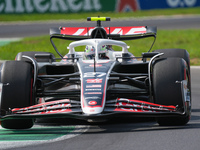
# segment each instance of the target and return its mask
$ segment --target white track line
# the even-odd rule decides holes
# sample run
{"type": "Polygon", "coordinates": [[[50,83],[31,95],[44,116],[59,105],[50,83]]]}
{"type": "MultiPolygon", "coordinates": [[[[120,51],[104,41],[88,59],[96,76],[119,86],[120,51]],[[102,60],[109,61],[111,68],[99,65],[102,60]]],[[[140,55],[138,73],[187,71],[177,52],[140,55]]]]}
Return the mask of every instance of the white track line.
{"type": "MultiPolygon", "coordinates": [[[[82,125],[76,125],[75,128],[75,130],[71,132],[68,132],[70,133],[63,136],[53,139],[49,140],[35,141],[28,140],[26,141],[22,140],[24,141],[0,141],[0,150],[4,150],[5,149],[24,147],[32,145],[37,145],[47,143],[58,142],[56,141],[66,140],[77,136],[80,135],[85,132],[89,129],[89,124],[88,126],[82,125]]],[[[35,127],[41,127],[41,130],[43,126],[44,127],[46,126],[34,125],[33,129],[35,127]]],[[[3,129],[0,125],[0,129],[2,130],[3,129]]],[[[63,125],[62,127],[64,127],[63,125]]],[[[29,130],[31,130],[30,128],[29,130]]]]}

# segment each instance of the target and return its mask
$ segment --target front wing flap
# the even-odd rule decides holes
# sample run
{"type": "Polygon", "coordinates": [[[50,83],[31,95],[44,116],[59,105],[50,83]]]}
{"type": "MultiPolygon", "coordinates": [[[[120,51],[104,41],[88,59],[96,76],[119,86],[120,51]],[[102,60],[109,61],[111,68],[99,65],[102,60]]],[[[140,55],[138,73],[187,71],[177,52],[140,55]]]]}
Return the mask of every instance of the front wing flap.
{"type": "Polygon", "coordinates": [[[173,116],[177,115],[179,116],[184,115],[184,112],[180,111],[180,109],[176,106],[169,106],[157,104],[152,103],[144,101],[129,99],[121,98],[119,98],[115,100],[111,100],[107,101],[103,113],[99,114],[88,115],[83,113],[80,104],[80,102],[67,99],[48,102],[23,108],[15,108],[13,109],[4,116],[1,116],[1,120],[12,119],[17,119],[38,118],[68,118],[87,119],[101,117],[111,117],[115,115],[136,116],[153,116],[151,117],[160,116],[173,116]]]}

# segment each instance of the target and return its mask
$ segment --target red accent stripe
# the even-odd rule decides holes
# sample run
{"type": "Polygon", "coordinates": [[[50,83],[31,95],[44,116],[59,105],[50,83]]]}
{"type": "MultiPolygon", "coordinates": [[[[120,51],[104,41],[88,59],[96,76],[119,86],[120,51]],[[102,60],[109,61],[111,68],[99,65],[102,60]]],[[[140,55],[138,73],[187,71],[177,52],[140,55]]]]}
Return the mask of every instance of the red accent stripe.
{"type": "Polygon", "coordinates": [[[113,111],[118,111],[131,112],[159,112],[159,111],[145,110],[137,109],[133,109],[125,108],[127,109],[121,108],[117,108],[113,111]]]}
{"type": "Polygon", "coordinates": [[[42,112],[32,113],[30,114],[53,114],[56,113],[54,114],[66,112],[71,112],[73,110],[69,109],[59,109],[61,110],[56,110],[46,111],[42,112]]]}
{"type": "Polygon", "coordinates": [[[51,105],[62,103],[69,103],[70,102],[69,99],[64,99],[66,100],[61,100],[48,102],[35,105],[28,107],[20,108],[16,108],[12,109],[12,111],[16,111],[28,109],[35,109],[33,108],[37,107],[53,104],[51,105]]]}
{"type": "MultiPolygon", "coordinates": [[[[129,26],[125,27],[104,27],[105,30],[107,34],[115,34],[126,35],[130,35],[146,33],[146,27],[144,26],[129,26]]],[[[61,31],[60,29],[60,34],[67,35],[85,36],[87,36],[91,34],[91,31],[95,28],[93,27],[87,27],[89,28],[85,27],[62,27],[61,31]]]]}
{"type": "MultiPolygon", "coordinates": [[[[168,106],[157,104],[144,101],[136,100],[131,99],[127,99],[127,100],[138,103],[142,104],[143,103],[144,104],[157,106],[161,106],[173,109],[177,108],[176,107],[172,105],[170,106],[168,106]]],[[[120,98],[116,99],[118,100],[122,99],[120,98]]]]}

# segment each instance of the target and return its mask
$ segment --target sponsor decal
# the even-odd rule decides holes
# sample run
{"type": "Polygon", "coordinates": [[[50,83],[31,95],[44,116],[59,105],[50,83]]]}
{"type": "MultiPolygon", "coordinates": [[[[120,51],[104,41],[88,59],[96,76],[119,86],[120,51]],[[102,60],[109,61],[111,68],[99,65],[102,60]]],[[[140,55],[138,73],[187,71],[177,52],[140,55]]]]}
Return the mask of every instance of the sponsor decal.
{"type": "Polygon", "coordinates": [[[87,89],[84,91],[101,91],[101,89],[87,89]]]}
{"type": "Polygon", "coordinates": [[[146,33],[146,27],[144,26],[140,26],[136,27],[110,27],[110,33],[113,34],[128,35],[132,35],[137,34],[146,33]]]}
{"type": "MultiPolygon", "coordinates": [[[[95,67],[98,68],[107,68],[107,66],[100,64],[95,64],[95,67]]],[[[92,65],[84,66],[86,68],[94,68],[94,64],[90,64],[92,65]]]]}
{"type": "Polygon", "coordinates": [[[159,107],[167,107],[173,109],[177,108],[175,107],[177,106],[169,106],[157,104],[149,102],[138,100],[129,99],[123,98],[118,98],[118,102],[120,100],[127,101],[127,103],[132,102],[134,102],[140,104],[151,105],[159,107]]]}
{"type": "MultiPolygon", "coordinates": [[[[102,64],[95,64],[95,67],[102,67],[102,64]]],[[[89,65],[89,67],[94,67],[94,64],[90,64],[92,65],[89,65]]]]}
{"type": "Polygon", "coordinates": [[[168,111],[176,111],[176,107],[174,106],[168,106],[156,104],[144,101],[137,100],[133,100],[129,99],[120,98],[117,100],[122,100],[126,102],[118,102],[116,103],[117,109],[116,107],[115,111],[123,111],[140,112],[151,112],[168,111]],[[131,102],[133,103],[130,103],[131,102]]]}
{"type": "Polygon", "coordinates": [[[86,85],[86,88],[101,88],[101,85],[86,85]]]}
{"type": "Polygon", "coordinates": [[[128,108],[116,108],[115,111],[120,111],[133,112],[155,112],[157,111],[147,110],[136,109],[128,108]]]}
{"type": "Polygon", "coordinates": [[[61,34],[70,35],[74,35],[79,36],[77,35],[87,36],[91,35],[92,30],[93,32],[94,27],[87,27],[89,28],[85,27],[62,27],[61,32],[61,34]]]}
{"type": "Polygon", "coordinates": [[[131,106],[136,108],[122,108],[120,109],[129,110],[135,110],[136,111],[137,109],[137,112],[139,108],[140,109],[144,111],[147,111],[147,110],[143,110],[146,108],[147,109],[147,108],[152,110],[148,110],[149,111],[156,110],[166,110],[166,111],[170,109],[166,109],[161,107],[162,108],[157,107],[147,106],[137,104],[133,104],[122,102],[120,102],[116,104],[119,106],[125,106],[123,107],[127,106],[131,106]]]}
{"type": "Polygon", "coordinates": [[[198,0],[159,0],[161,1],[155,0],[138,0],[140,5],[140,9],[142,10],[151,9],[164,9],[182,7],[196,7],[200,6],[200,1],[198,0]]]}
{"type": "Polygon", "coordinates": [[[53,110],[41,112],[33,113],[30,114],[48,114],[59,113],[63,112],[61,113],[66,112],[71,112],[71,109],[61,109],[57,110],[53,110]]]}
{"type": "MultiPolygon", "coordinates": [[[[70,13],[91,12],[124,12],[141,10],[152,9],[174,8],[177,7],[195,7],[200,6],[200,1],[198,0],[112,0],[108,1],[102,0],[0,0],[0,13],[3,14],[20,14],[25,13],[23,14],[38,13],[70,13]]],[[[76,34],[86,34],[86,35],[90,34],[93,29],[89,28],[89,30],[80,29],[76,32],[74,32],[76,36],[76,34]]]]}
{"type": "Polygon", "coordinates": [[[102,5],[100,1],[101,0],[1,0],[0,3],[0,13],[50,13],[54,13],[58,12],[63,13],[69,12],[73,13],[80,12],[86,11],[84,12],[93,11],[99,11],[102,9],[102,5]]]}
{"type": "Polygon", "coordinates": [[[84,94],[102,94],[102,92],[87,92],[84,94]]]}
{"type": "Polygon", "coordinates": [[[86,79],[87,83],[102,83],[102,79],[87,79],[87,81],[86,79]]]}
{"type": "Polygon", "coordinates": [[[104,72],[88,72],[84,73],[83,77],[85,78],[86,77],[95,77],[99,78],[105,76],[107,74],[104,72]]]}
{"type": "MultiPolygon", "coordinates": [[[[130,27],[107,27],[103,28],[105,29],[107,34],[115,34],[126,35],[130,35],[146,33],[146,27],[144,26],[133,27],[129,26],[130,27]]],[[[87,36],[91,34],[91,31],[95,28],[79,27],[63,27],[60,32],[60,34],[69,35],[74,35],[79,36],[77,35],[83,36],[87,36]]],[[[100,64],[96,64],[96,67],[101,67],[101,65],[100,64]]]]}
{"type": "Polygon", "coordinates": [[[44,107],[46,106],[38,108],[34,108],[34,105],[32,108],[30,106],[28,110],[27,108],[23,109],[23,108],[19,110],[15,109],[11,110],[15,113],[30,113],[37,112],[35,111],[41,112],[45,111],[46,113],[50,112],[48,113],[53,113],[58,111],[58,112],[62,110],[68,110],[69,112],[69,109],[59,109],[62,107],[69,107],[72,105],[68,104],[59,104],[55,105],[49,106],[44,107]],[[52,110],[46,110],[49,109],[53,109],[56,108],[58,109],[52,110]],[[31,110],[29,109],[31,108],[31,110]]]}
{"type": "Polygon", "coordinates": [[[166,0],[166,1],[169,6],[173,8],[178,7],[186,7],[184,6],[188,7],[192,7],[196,5],[197,1],[198,0],[166,0]]]}
{"type": "Polygon", "coordinates": [[[98,103],[95,101],[89,101],[88,104],[91,105],[96,105],[98,103]]]}
{"type": "Polygon", "coordinates": [[[63,104],[67,107],[69,107],[69,104],[70,100],[69,99],[66,99],[62,100],[52,101],[50,102],[42,103],[28,107],[20,108],[16,108],[12,109],[12,112],[19,111],[26,111],[34,109],[34,110],[38,109],[42,108],[40,109],[44,109],[44,108],[53,106],[53,108],[56,104],[58,106],[59,104],[59,106],[63,104]]]}
{"type": "Polygon", "coordinates": [[[92,97],[87,97],[83,98],[86,100],[91,99],[102,99],[99,97],[94,96],[92,97]]]}

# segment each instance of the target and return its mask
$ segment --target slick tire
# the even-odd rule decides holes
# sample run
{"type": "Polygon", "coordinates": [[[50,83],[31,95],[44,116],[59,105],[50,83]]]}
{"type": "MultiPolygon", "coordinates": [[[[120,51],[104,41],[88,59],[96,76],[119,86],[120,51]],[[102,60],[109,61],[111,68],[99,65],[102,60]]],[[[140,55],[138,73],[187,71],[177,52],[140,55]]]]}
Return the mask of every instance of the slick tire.
{"type": "MultiPolygon", "coordinates": [[[[0,101],[0,105],[1,115],[2,116],[9,114],[10,110],[9,109],[26,107],[31,105],[35,102],[34,101],[32,97],[32,88],[33,70],[31,64],[27,62],[23,61],[7,61],[2,65],[0,81],[3,85],[2,89],[2,93],[0,101]]],[[[2,120],[0,125],[4,128],[11,129],[24,129],[31,128],[33,125],[33,119],[11,119],[7,120],[2,120]]]]}
{"type": "Polygon", "coordinates": [[[186,62],[188,66],[189,69],[190,67],[190,57],[188,52],[186,51],[188,50],[182,49],[160,49],[153,51],[156,52],[164,53],[165,54],[161,56],[158,58],[163,58],[174,57],[183,58],[186,62]]]}
{"type": "Polygon", "coordinates": [[[183,49],[160,49],[153,51],[156,52],[164,53],[164,55],[160,56],[160,58],[175,57],[182,58],[188,63],[186,64],[190,64],[190,60],[189,53],[188,54],[187,50],[183,49]]]}
{"type": "MultiPolygon", "coordinates": [[[[152,80],[153,86],[153,94],[154,100],[156,104],[179,106],[177,107],[183,111],[184,111],[184,107],[183,104],[184,100],[182,94],[182,87],[180,83],[176,82],[179,81],[187,80],[187,84],[189,84],[188,77],[188,73],[186,73],[187,68],[186,61],[181,58],[177,58],[173,57],[175,58],[169,58],[157,59],[154,63],[152,76],[153,76],[152,80]]],[[[159,125],[186,125],[190,118],[191,109],[190,108],[190,103],[188,108],[187,106],[186,114],[182,116],[173,117],[169,117],[157,118],[157,121],[159,125]]]]}

